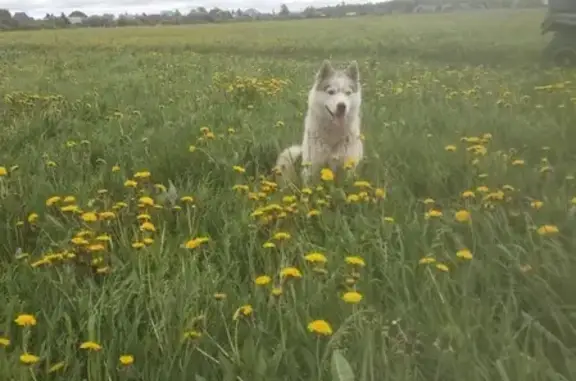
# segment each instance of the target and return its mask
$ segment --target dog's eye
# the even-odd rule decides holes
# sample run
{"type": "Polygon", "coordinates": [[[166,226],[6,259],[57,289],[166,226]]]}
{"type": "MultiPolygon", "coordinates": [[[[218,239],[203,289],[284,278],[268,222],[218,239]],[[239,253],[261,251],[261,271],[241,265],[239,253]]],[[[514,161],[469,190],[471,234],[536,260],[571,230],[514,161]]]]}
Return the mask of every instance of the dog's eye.
{"type": "Polygon", "coordinates": [[[329,95],[333,95],[337,92],[333,89],[328,89],[327,92],[329,95]]]}
{"type": "Polygon", "coordinates": [[[350,91],[346,91],[345,95],[346,94],[348,96],[349,96],[353,93],[350,91]]]}

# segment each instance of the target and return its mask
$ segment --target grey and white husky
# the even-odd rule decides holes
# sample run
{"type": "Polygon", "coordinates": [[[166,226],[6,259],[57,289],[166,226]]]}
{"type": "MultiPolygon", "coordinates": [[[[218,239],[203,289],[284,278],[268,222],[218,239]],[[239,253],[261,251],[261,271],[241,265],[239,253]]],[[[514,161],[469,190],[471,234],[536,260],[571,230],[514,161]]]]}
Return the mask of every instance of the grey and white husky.
{"type": "Polygon", "coordinates": [[[353,169],[363,157],[363,144],[361,138],[361,120],[360,109],[362,100],[358,64],[353,60],[345,70],[335,69],[329,61],[325,60],[317,74],[313,86],[309,92],[307,113],[305,119],[304,133],[301,145],[294,145],[284,150],[279,156],[276,163],[276,169],[284,181],[294,181],[297,176],[295,168],[295,162],[301,155],[302,161],[301,177],[304,184],[308,184],[312,175],[316,176],[322,167],[327,167],[335,171],[346,164],[353,169]]]}

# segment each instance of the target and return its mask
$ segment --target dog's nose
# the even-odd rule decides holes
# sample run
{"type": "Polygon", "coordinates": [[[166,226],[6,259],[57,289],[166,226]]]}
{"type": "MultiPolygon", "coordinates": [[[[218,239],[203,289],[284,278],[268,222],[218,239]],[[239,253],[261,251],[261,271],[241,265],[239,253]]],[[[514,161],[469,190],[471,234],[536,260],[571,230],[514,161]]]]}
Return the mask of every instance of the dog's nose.
{"type": "Polygon", "coordinates": [[[340,113],[344,113],[346,110],[346,104],[344,103],[338,103],[337,106],[337,111],[340,113]]]}

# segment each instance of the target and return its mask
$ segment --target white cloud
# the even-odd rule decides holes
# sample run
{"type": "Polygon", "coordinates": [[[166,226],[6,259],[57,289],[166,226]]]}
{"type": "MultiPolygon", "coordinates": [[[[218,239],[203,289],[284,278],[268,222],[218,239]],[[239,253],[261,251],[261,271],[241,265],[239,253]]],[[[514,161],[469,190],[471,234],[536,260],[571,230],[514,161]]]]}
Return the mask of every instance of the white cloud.
{"type": "MultiPolygon", "coordinates": [[[[169,1],[123,0],[114,1],[108,0],[102,1],[92,0],[2,0],[0,8],[6,8],[13,12],[22,11],[33,17],[42,17],[47,13],[58,14],[62,12],[68,14],[76,9],[88,14],[96,14],[109,13],[118,14],[126,12],[130,13],[155,12],[178,9],[184,13],[193,8],[203,6],[207,8],[218,7],[224,9],[240,9],[254,8],[263,11],[279,10],[283,1],[271,0],[207,0],[203,3],[196,0],[192,2],[182,1],[169,1]]],[[[293,0],[285,2],[290,9],[299,10],[311,5],[317,7],[338,4],[338,0],[317,1],[309,0],[293,0]]],[[[361,3],[365,1],[346,1],[346,3],[361,3]]]]}

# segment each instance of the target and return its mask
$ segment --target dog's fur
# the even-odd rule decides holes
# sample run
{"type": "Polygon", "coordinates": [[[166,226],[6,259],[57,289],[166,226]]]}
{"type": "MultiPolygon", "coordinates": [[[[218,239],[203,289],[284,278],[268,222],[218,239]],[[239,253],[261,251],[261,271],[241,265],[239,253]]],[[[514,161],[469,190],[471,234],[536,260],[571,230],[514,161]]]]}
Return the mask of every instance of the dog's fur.
{"type": "Polygon", "coordinates": [[[363,144],[361,138],[361,120],[360,109],[362,100],[358,64],[353,60],[345,70],[334,69],[330,61],[325,60],[317,74],[313,86],[309,92],[307,113],[305,119],[304,133],[301,145],[294,145],[284,150],[279,156],[276,163],[276,169],[284,181],[294,181],[296,176],[295,162],[301,155],[302,161],[301,177],[304,184],[309,183],[311,176],[316,175],[322,167],[326,166],[335,171],[346,164],[351,165],[353,169],[363,157],[363,144]]]}

